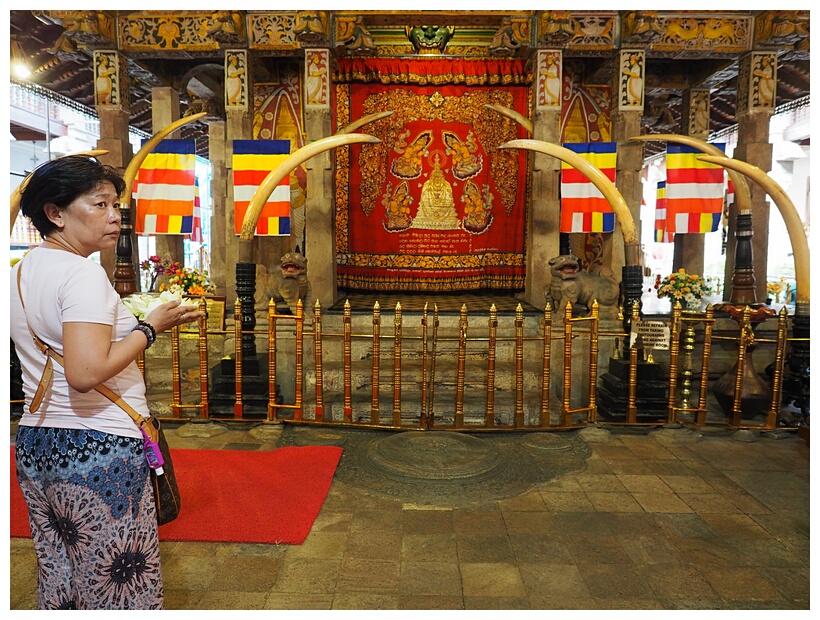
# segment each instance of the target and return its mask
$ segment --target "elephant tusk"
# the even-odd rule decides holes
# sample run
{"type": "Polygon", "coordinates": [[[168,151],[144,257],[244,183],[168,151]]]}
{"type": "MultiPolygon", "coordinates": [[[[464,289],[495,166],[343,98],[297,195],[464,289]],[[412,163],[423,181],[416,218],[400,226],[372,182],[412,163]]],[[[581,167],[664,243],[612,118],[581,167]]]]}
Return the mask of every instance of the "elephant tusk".
{"type": "MultiPolygon", "coordinates": [[[[134,181],[143,162],[153,149],[166,137],[170,134],[186,124],[200,119],[207,115],[206,111],[191,116],[180,118],[156,133],[142,146],[138,152],[131,160],[127,166],[124,176],[126,184],[123,196],[121,196],[121,202],[124,206],[131,204],[131,194],[134,181]]],[[[133,217],[131,221],[136,221],[133,217]]]]}
{"type": "MultiPolygon", "coordinates": [[[[614,211],[620,223],[625,246],[637,246],[638,242],[634,221],[625,200],[614,184],[602,171],[580,155],[562,146],[538,140],[524,139],[516,139],[503,144],[498,148],[520,148],[540,152],[557,158],[574,167],[588,178],[604,196],[614,211]]],[[[636,257],[628,257],[627,264],[632,264],[636,257]]]]}
{"type": "Polygon", "coordinates": [[[252,197],[244,217],[240,234],[240,262],[251,262],[250,248],[243,251],[242,241],[252,241],[257,223],[263,208],[273,191],[286,176],[307,160],[325,151],[342,146],[357,143],[381,143],[379,139],[371,135],[351,133],[331,136],[313,142],[302,147],[283,161],[276,169],[269,172],[257,189],[252,197]]]}
{"type": "MultiPolygon", "coordinates": [[[[662,141],[675,142],[698,148],[706,154],[718,157],[726,157],[725,153],[715,146],[705,141],[689,136],[678,134],[648,134],[629,138],[628,141],[662,141]]],[[[736,171],[729,169],[727,172],[734,185],[735,189],[736,202],[739,212],[744,214],[751,213],[751,200],[749,187],[744,176],[736,171]]]]}
{"type": "Polygon", "coordinates": [[[523,127],[531,134],[533,133],[533,126],[532,121],[516,111],[498,104],[485,104],[486,107],[495,111],[513,120],[518,123],[523,127]]]}
{"type": "Polygon", "coordinates": [[[810,300],[810,264],[808,243],[802,221],[792,201],[785,192],[766,172],[751,164],[733,158],[710,156],[699,156],[698,159],[740,172],[760,185],[774,201],[784,220],[790,239],[794,256],[795,270],[795,278],[797,290],[796,301],[796,313],[798,303],[807,305],[810,300]]]}
{"type": "MultiPolygon", "coordinates": [[[[22,192],[28,183],[31,176],[31,172],[18,186],[12,193],[10,199],[10,229],[13,229],[16,220],[19,214],[20,208],[20,204],[22,192]]],[[[95,150],[85,151],[69,154],[72,155],[86,155],[92,157],[97,157],[109,153],[109,151],[104,149],[99,149],[95,150]]]]}
{"type": "Polygon", "coordinates": [[[392,111],[384,111],[365,116],[357,120],[350,123],[341,129],[338,130],[334,135],[343,135],[352,133],[356,130],[365,125],[380,119],[393,115],[396,112],[392,111]]]}

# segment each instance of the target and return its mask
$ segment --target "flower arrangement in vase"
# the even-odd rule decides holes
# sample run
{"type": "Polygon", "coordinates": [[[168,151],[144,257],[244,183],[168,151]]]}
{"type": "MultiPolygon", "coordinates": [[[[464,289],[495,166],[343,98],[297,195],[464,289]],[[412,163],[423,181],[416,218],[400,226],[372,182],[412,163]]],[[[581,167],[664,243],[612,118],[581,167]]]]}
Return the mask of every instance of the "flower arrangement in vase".
{"type": "Polygon", "coordinates": [[[713,293],[713,286],[710,278],[704,278],[695,274],[687,274],[684,268],[680,268],[679,270],[661,279],[659,274],[656,279],[655,286],[658,298],[668,297],[673,304],[677,302],[683,307],[697,308],[703,298],[713,293]]]}
{"type": "Polygon", "coordinates": [[[215,293],[215,286],[210,282],[207,271],[188,267],[183,268],[180,264],[158,256],[151,256],[140,264],[141,269],[149,276],[149,291],[180,293],[186,296],[203,296],[215,293]],[[168,278],[160,282],[157,288],[157,284],[161,277],[168,278]]]}

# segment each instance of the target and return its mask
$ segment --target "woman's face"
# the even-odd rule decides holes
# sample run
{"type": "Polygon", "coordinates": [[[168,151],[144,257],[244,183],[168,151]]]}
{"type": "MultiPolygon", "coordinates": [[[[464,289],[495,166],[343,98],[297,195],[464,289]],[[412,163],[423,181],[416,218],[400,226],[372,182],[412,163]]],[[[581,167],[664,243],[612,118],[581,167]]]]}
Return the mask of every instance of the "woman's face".
{"type": "Polygon", "coordinates": [[[66,240],[77,250],[86,257],[97,251],[115,248],[119,236],[121,225],[120,202],[114,186],[105,180],[92,190],[78,197],[52,219],[60,228],[66,240]]]}

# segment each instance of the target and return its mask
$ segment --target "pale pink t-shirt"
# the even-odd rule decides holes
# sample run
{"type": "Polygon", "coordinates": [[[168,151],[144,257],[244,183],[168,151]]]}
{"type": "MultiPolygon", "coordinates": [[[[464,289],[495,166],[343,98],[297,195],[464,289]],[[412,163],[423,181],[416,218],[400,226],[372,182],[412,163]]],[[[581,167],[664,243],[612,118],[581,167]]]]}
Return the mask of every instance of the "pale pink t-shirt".
{"type": "MultiPolygon", "coordinates": [[[[101,266],[92,260],[64,251],[40,247],[34,249],[12,269],[10,281],[10,306],[11,336],[22,365],[26,406],[19,425],[96,430],[116,435],[138,438],[143,436],[126,412],[95,390],[83,394],[68,386],[62,367],[55,361],[53,379],[37,412],[30,413],[29,406],[42,375],[46,358],[34,344],[25,319],[37,336],[62,355],[62,323],[67,322],[99,323],[112,326],[111,341],[117,341],[128,335],[136,324],[136,319],[122,303],[101,266]],[[25,317],[17,288],[17,271],[22,266],[21,288],[25,303],[25,317]]],[[[145,394],[145,382],[134,360],[125,370],[104,383],[143,416],[149,415],[145,394]]]]}

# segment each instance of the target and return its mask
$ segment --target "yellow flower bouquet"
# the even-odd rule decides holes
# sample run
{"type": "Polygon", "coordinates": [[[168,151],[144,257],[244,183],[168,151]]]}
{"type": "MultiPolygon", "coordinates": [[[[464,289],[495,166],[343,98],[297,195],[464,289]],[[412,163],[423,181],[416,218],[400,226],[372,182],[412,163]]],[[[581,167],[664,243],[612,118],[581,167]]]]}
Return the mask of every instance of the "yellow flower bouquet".
{"type": "Polygon", "coordinates": [[[191,296],[201,296],[212,294],[215,290],[215,286],[208,280],[208,271],[200,271],[194,268],[183,268],[177,267],[174,271],[169,274],[168,282],[160,284],[160,291],[168,290],[172,292],[181,291],[184,295],[191,296]]]}
{"type": "Polygon", "coordinates": [[[712,294],[712,286],[708,280],[696,274],[687,274],[684,268],[656,281],[655,287],[659,298],[669,297],[673,304],[679,302],[683,306],[696,307],[704,297],[712,294]]]}

